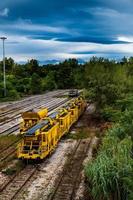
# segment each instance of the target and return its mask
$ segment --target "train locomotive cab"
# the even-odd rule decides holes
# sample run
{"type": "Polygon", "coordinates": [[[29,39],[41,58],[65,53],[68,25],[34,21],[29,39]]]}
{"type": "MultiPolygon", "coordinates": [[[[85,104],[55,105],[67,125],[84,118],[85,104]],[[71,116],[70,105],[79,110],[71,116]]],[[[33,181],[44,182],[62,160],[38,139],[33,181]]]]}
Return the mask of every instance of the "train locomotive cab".
{"type": "Polygon", "coordinates": [[[21,118],[22,116],[22,120],[20,124],[20,133],[23,134],[29,129],[38,123],[38,122],[46,117],[48,113],[48,111],[45,107],[44,109],[42,109],[38,111],[37,112],[33,110],[27,111],[23,113],[22,112],[21,118]]]}
{"type": "Polygon", "coordinates": [[[58,130],[58,122],[54,123],[50,118],[45,118],[45,120],[43,120],[35,126],[30,129],[25,133],[23,138],[21,142],[18,146],[18,158],[27,159],[42,159],[48,155],[54,148],[57,142],[56,141],[57,137],[58,138],[57,134],[58,130]]]}

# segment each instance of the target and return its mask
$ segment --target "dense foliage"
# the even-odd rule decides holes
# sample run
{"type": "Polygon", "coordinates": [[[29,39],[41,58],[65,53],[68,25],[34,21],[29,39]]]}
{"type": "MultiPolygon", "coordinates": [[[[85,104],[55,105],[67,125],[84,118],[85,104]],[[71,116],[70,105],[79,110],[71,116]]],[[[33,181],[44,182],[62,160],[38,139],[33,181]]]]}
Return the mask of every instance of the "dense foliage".
{"type": "MultiPolygon", "coordinates": [[[[8,96],[13,96],[18,95],[39,93],[48,90],[62,88],[62,89],[69,88],[75,88],[73,87],[82,88],[87,88],[89,92],[88,96],[92,99],[97,101],[97,102],[101,107],[105,103],[109,105],[113,103],[117,99],[127,92],[129,93],[133,91],[133,78],[132,80],[133,72],[133,60],[132,56],[129,60],[124,59],[120,62],[111,61],[107,59],[93,57],[90,61],[80,65],[76,59],[70,59],[58,64],[53,65],[51,64],[39,66],[38,61],[33,59],[24,64],[16,64],[12,58],[6,59],[6,76],[7,82],[8,96]]],[[[2,89],[3,79],[2,64],[1,60],[0,65],[0,97],[2,97],[3,93],[2,89]]]]}
{"type": "MultiPolygon", "coordinates": [[[[16,98],[20,96],[34,94],[38,94],[43,92],[43,91],[56,89],[61,88],[61,89],[70,88],[76,87],[76,86],[78,82],[78,77],[80,73],[84,67],[81,65],[79,65],[77,60],[75,59],[71,59],[55,65],[47,65],[39,66],[38,61],[33,59],[29,61],[25,64],[16,64],[12,58],[7,59],[6,57],[6,70],[7,90],[7,96],[12,98],[16,98]],[[77,79],[76,78],[77,75],[77,79]]],[[[3,88],[3,79],[2,60],[0,63],[0,98],[2,98],[4,93],[3,88]]],[[[80,85],[79,83],[79,87],[81,87],[80,85]]]]}
{"type": "Polygon", "coordinates": [[[100,150],[96,159],[86,165],[85,171],[89,181],[91,185],[91,191],[90,191],[94,199],[99,199],[99,200],[103,199],[124,200],[129,199],[127,200],[132,200],[133,198],[133,162],[132,158],[133,148],[132,144],[133,134],[132,135],[133,127],[133,111],[126,111],[118,124],[116,124],[113,128],[109,129],[103,140],[100,150]]]}
{"type": "Polygon", "coordinates": [[[85,168],[85,173],[87,177],[91,194],[94,200],[125,200],[129,200],[133,199],[133,161],[132,157],[133,153],[133,92],[132,88],[133,84],[133,75],[132,71],[133,67],[132,58],[128,60],[124,59],[123,62],[117,63],[113,62],[103,61],[98,59],[99,64],[94,62],[89,63],[86,69],[86,80],[88,80],[86,87],[88,90],[88,97],[96,101],[98,110],[102,117],[106,120],[110,121],[115,122],[112,128],[108,130],[104,137],[96,158],[87,164],[85,168]]]}
{"type": "MultiPolygon", "coordinates": [[[[38,61],[33,59],[24,64],[16,64],[12,58],[6,59],[6,68],[7,90],[7,95],[10,97],[16,97],[24,95],[41,93],[46,90],[72,88],[86,88],[88,92],[87,94],[90,99],[96,101],[99,108],[104,107],[104,103],[109,106],[113,104],[118,100],[125,98],[127,94],[132,94],[133,90],[133,58],[128,59],[124,58],[121,62],[116,62],[112,60],[111,61],[107,59],[94,57],[89,61],[83,64],[79,64],[76,59],[70,59],[58,64],[53,65],[51,64],[39,66],[38,61]]],[[[2,60],[0,63],[0,98],[4,97],[3,96],[3,81],[2,60]]]]}

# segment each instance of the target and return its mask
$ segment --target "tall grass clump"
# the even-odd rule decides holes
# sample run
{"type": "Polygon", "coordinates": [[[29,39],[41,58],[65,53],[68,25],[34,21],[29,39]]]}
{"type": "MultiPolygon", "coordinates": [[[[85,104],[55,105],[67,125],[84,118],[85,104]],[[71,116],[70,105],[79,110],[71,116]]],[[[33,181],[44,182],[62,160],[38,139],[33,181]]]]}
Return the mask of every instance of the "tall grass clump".
{"type": "Polygon", "coordinates": [[[85,174],[86,174],[90,190],[92,197],[96,200],[129,200],[133,199],[133,159],[132,161],[133,145],[132,137],[133,129],[133,112],[125,112],[125,113],[122,117],[119,123],[109,130],[108,131],[103,139],[99,152],[96,158],[91,163],[89,162],[85,167],[85,174]],[[131,131],[132,128],[132,133],[131,131]]]}

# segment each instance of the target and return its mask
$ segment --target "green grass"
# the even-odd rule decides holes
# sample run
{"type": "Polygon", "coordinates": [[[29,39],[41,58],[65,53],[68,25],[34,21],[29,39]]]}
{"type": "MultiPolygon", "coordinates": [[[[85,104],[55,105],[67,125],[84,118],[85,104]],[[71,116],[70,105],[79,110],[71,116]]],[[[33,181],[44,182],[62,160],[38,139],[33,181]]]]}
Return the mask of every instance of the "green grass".
{"type": "Polygon", "coordinates": [[[8,146],[12,143],[16,141],[20,136],[18,135],[19,136],[14,135],[11,135],[7,136],[0,136],[0,151],[8,146]]]}
{"type": "Polygon", "coordinates": [[[13,168],[8,168],[4,171],[2,172],[6,175],[8,175],[10,176],[16,173],[16,170],[13,168]]]}
{"type": "Polygon", "coordinates": [[[112,198],[110,199],[119,200],[124,200],[126,199],[131,200],[133,196],[133,173],[132,168],[133,170],[132,150],[133,142],[132,143],[133,117],[133,111],[130,112],[126,111],[120,121],[119,124],[117,124],[108,130],[107,130],[106,134],[103,139],[98,153],[96,159],[92,160],[92,162],[87,163],[85,167],[85,174],[88,180],[89,191],[91,195],[92,195],[94,200],[100,199],[109,200],[111,196],[112,198]]]}
{"type": "Polygon", "coordinates": [[[11,176],[20,171],[24,166],[25,165],[23,161],[19,160],[17,160],[14,164],[8,167],[4,170],[1,172],[4,173],[6,175],[11,176]]]}
{"type": "Polygon", "coordinates": [[[22,98],[20,97],[0,97],[0,102],[7,102],[19,100],[22,98]]]}
{"type": "Polygon", "coordinates": [[[69,133],[67,136],[68,139],[76,139],[76,140],[80,139],[84,139],[90,137],[91,133],[89,130],[88,130],[80,129],[82,130],[77,130],[73,133],[69,133]]]}

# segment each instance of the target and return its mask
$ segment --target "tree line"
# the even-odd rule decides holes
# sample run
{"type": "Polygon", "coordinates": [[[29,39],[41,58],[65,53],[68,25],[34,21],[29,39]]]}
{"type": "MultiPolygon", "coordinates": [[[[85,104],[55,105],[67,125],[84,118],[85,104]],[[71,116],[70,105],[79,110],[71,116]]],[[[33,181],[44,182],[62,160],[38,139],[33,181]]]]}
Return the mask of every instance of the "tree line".
{"type": "MultiPolygon", "coordinates": [[[[133,61],[133,57],[128,59],[124,58],[119,62],[102,58],[92,57],[89,61],[83,64],[79,64],[77,59],[69,59],[57,64],[51,65],[53,64],[42,65],[40,66],[38,61],[34,59],[29,60],[26,64],[20,64],[16,63],[12,58],[6,58],[6,72],[7,86],[8,96],[15,94],[22,96],[23,95],[34,94],[38,94],[46,90],[58,89],[75,88],[86,88],[89,92],[90,98],[98,100],[98,104],[102,104],[104,102],[110,103],[114,101],[120,93],[126,90],[130,92],[132,91],[133,61]]],[[[3,94],[3,83],[2,60],[0,63],[0,98],[3,94]]]]}
{"type": "MultiPolygon", "coordinates": [[[[47,90],[71,88],[76,87],[77,81],[76,83],[76,78],[75,73],[77,73],[82,70],[83,66],[78,64],[78,61],[74,59],[67,60],[61,63],[54,65],[49,64],[47,65],[40,66],[37,60],[33,59],[24,64],[16,64],[12,58],[6,58],[5,63],[6,61],[6,69],[7,91],[7,96],[16,98],[20,96],[27,95],[35,94],[39,94],[47,90]]],[[[2,60],[0,63],[0,98],[4,97],[3,96],[3,79],[2,64],[2,60]]]]}
{"type": "MultiPolygon", "coordinates": [[[[57,89],[76,88],[84,88],[86,97],[91,101],[96,102],[98,112],[107,120],[116,121],[120,114],[120,110],[125,111],[129,104],[132,104],[133,95],[133,56],[128,59],[124,57],[121,61],[117,62],[115,60],[111,60],[103,58],[92,57],[88,62],[81,64],[75,59],[69,59],[57,64],[39,65],[38,61],[34,59],[29,60],[26,64],[19,64],[14,62],[13,58],[6,58],[6,69],[7,91],[7,98],[17,99],[18,98],[25,95],[38,94],[43,93],[44,91],[57,89]]],[[[3,99],[3,81],[2,60],[0,63],[0,99],[3,99]]]]}

